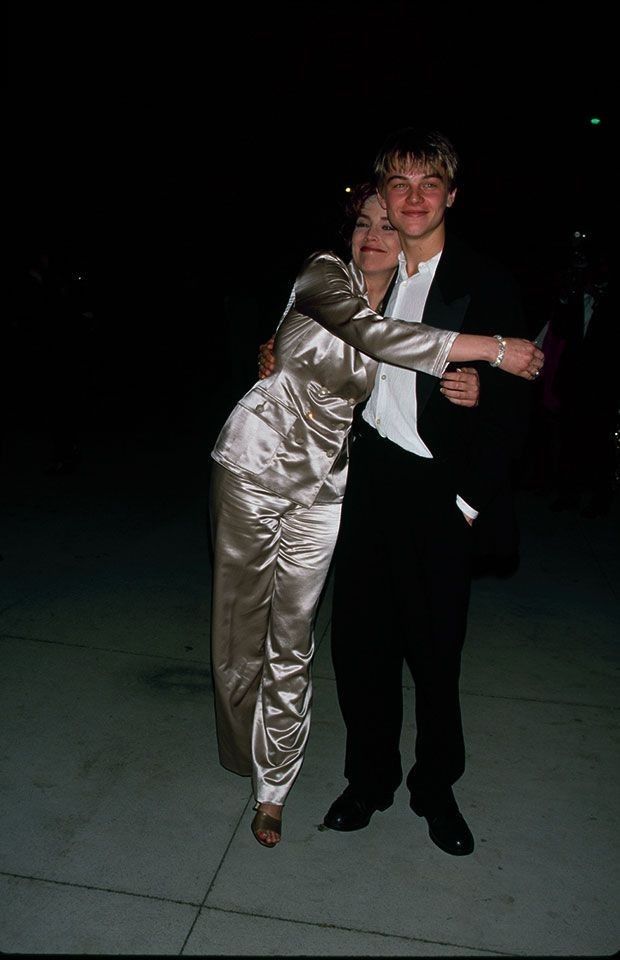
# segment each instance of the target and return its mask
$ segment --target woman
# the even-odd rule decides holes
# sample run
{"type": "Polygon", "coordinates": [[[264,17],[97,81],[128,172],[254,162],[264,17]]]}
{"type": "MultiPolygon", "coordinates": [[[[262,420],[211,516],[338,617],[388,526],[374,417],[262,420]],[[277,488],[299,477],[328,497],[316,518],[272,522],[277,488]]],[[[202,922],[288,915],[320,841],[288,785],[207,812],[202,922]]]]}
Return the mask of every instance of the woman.
{"type": "Polygon", "coordinates": [[[277,372],[266,382],[259,380],[234,408],[215,444],[210,506],[214,554],[212,652],[220,762],[229,770],[252,777],[256,814],[251,827],[258,841],[269,848],[280,840],[282,807],[301,766],[309,730],[314,616],[335,545],[347,468],[347,440],[355,406],[370,394],[378,359],[441,377],[448,362],[481,359],[496,363],[501,354],[501,368],[532,380],[543,357],[529,341],[506,340],[498,347],[498,339],[464,335],[382,317],[374,311],[385,296],[401,246],[373,192],[367,188],[352,235],[352,262],[348,267],[334,254],[322,253],[309,258],[298,277],[276,336],[277,372]]]}

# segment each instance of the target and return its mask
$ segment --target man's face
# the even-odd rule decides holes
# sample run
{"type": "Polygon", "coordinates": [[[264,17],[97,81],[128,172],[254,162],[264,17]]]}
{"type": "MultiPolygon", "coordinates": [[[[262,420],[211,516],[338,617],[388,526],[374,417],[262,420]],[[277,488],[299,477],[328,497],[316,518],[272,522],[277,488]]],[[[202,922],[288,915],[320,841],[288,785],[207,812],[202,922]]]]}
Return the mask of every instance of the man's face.
{"type": "Polygon", "coordinates": [[[403,240],[423,240],[443,230],[445,209],[453,203],[456,190],[449,190],[444,171],[412,167],[407,169],[394,169],[389,172],[381,191],[381,200],[391,223],[398,231],[403,240]]]}

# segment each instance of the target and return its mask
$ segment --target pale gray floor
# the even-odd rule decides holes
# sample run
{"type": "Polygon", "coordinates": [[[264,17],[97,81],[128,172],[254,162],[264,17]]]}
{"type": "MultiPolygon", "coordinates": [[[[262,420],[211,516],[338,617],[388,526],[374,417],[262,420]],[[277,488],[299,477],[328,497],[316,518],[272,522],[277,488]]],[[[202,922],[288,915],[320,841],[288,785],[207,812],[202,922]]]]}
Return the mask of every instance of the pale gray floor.
{"type": "MultiPolygon", "coordinates": [[[[319,828],[325,809],[341,789],[343,735],[329,655],[329,591],[318,616],[313,727],[306,762],[286,808],[284,840],[275,851],[261,848],[250,834],[250,785],[219,767],[216,756],[208,659],[209,567],[205,528],[205,458],[195,441],[158,443],[146,437],[94,444],[77,476],[46,479],[38,473],[39,448],[8,444],[2,517],[0,623],[2,654],[2,847],[0,857],[0,951],[8,953],[368,956],[610,955],[618,949],[618,614],[618,502],[609,518],[593,520],[550,512],[543,497],[521,495],[522,563],[509,579],[486,578],[475,582],[462,685],[469,764],[457,795],[478,841],[472,857],[451,858],[433,846],[401,787],[392,809],[375,816],[367,830],[345,836],[319,828]]],[[[411,720],[413,693],[407,681],[407,717],[411,720]]],[[[403,740],[404,756],[411,754],[412,734],[403,740]]]]}

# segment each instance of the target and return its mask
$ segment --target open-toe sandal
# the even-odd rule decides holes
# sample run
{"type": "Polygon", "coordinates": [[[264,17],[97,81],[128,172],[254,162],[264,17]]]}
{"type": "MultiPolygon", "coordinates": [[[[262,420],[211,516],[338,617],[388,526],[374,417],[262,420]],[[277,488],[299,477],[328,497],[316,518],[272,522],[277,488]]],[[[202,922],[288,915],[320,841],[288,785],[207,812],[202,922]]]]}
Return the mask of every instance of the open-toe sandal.
{"type": "Polygon", "coordinates": [[[252,832],[260,844],[270,848],[276,846],[281,837],[282,822],[278,819],[274,818],[268,814],[258,810],[255,815],[251,825],[252,832]],[[273,841],[268,841],[261,838],[260,832],[269,831],[277,834],[277,840],[273,841]]]}

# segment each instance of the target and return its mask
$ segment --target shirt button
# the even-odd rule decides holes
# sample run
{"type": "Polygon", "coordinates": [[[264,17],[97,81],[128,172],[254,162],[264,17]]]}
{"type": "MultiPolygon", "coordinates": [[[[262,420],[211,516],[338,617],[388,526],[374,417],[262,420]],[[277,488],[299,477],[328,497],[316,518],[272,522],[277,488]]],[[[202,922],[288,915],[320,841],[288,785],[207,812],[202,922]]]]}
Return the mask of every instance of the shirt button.
{"type": "Polygon", "coordinates": [[[345,430],[346,424],[344,423],[340,423],[337,425],[337,429],[343,430],[344,428],[345,430]]]}
{"type": "Polygon", "coordinates": [[[381,376],[381,380],[386,380],[386,375],[384,374],[382,375],[381,376]]]}
{"type": "Polygon", "coordinates": [[[264,409],[264,405],[262,402],[255,407],[255,412],[262,412],[264,409]]]}
{"type": "Polygon", "coordinates": [[[328,392],[326,388],[324,387],[320,387],[319,391],[318,391],[320,396],[326,396],[328,392]]]}
{"type": "Polygon", "coordinates": [[[377,416],[376,420],[376,424],[380,424],[381,422],[381,418],[378,418],[377,416]]]}
{"type": "Polygon", "coordinates": [[[330,449],[326,451],[326,455],[328,458],[332,458],[334,455],[334,450],[332,449],[330,449]]]}
{"type": "Polygon", "coordinates": [[[354,398],[348,398],[348,401],[347,401],[350,406],[354,406],[356,402],[354,398]]]}
{"type": "Polygon", "coordinates": [[[311,410],[307,410],[305,413],[306,418],[309,419],[313,419],[314,417],[314,415],[312,411],[311,410]]]}

